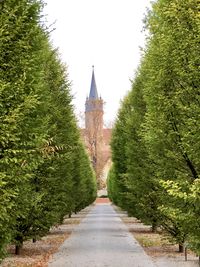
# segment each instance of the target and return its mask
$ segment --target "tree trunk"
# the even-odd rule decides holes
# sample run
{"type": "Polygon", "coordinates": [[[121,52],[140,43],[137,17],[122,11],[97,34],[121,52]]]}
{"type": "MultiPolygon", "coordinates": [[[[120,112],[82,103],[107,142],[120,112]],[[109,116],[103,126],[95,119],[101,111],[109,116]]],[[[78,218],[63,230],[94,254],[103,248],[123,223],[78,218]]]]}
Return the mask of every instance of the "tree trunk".
{"type": "Polygon", "coordinates": [[[36,238],[34,238],[32,239],[33,243],[36,243],[37,239],[36,241],[36,238]]]}
{"type": "Polygon", "coordinates": [[[154,222],[152,224],[152,231],[154,234],[157,230],[157,224],[158,223],[154,222]]]}
{"type": "Polygon", "coordinates": [[[70,210],[68,218],[69,217],[70,219],[72,214],[70,210]]]}
{"type": "Polygon", "coordinates": [[[23,246],[23,238],[21,237],[16,237],[16,239],[18,242],[17,243],[19,244],[16,244],[15,249],[15,253],[16,255],[20,255],[21,250],[23,246]]]}
{"type": "Polygon", "coordinates": [[[187,261],[187,246],[185,246],[185,261],[187,261]]]}
{"type": "Polygon", "coordinates": [[[183,253],[184,252],[184,248],[183,244],[179,244],[179,253],[183,253]]]}
{"type": "Polygon", "coordinates": [[[21,251],[23,244],[19,244],[15,246],[15,253],[16,255],[20,255],[21,253],[21,251]]]}

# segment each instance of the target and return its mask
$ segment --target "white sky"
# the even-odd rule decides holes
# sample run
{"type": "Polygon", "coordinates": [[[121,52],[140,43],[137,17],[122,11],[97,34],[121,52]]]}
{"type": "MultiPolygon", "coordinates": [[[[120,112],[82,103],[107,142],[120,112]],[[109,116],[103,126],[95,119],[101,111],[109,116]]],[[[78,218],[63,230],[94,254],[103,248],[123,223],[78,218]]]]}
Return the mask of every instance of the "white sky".
{"type": "Polygon", "coordinates": [[[144,47],[143,17],[146,12],[146,7],[150,7],[150,0],[46,0],[47,4],[44,11],[47,16],[48,24],[55,22],[55,29],[51,35],[54,46],[59,48],[62,61],[66,63],[68,67],[69,78],[72,82],[72,93],[74,97],[74,103],[76,110],[76,114],[80,112],[84,113],[84,107],[86,97],[89,93],[92,73],[92,65],[95,65],[95,75],[98,92],[105,102],[104,111],[104,119],[106,122],[113,121],[119,107],[120,101],[131,87],[130,79],[134,78],[134,73],[139,63],[140,57],[140,47],[144,47]]]}

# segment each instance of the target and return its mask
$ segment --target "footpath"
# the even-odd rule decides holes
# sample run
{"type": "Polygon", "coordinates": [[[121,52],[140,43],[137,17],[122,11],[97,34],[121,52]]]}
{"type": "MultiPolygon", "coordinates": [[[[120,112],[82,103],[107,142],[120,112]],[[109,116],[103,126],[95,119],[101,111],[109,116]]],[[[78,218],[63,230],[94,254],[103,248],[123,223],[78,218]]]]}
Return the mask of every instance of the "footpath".
{"type": "Polygon", "coordinates": [[[58,251],[49,262],[48,267],[121,267],[155,267],[151,259],[146,254],[142,248],[129,232],[127,228],[113,208],[109,203],[97,203],[82,221],[74,230],[71,236],[63,244],[58,251]]]}

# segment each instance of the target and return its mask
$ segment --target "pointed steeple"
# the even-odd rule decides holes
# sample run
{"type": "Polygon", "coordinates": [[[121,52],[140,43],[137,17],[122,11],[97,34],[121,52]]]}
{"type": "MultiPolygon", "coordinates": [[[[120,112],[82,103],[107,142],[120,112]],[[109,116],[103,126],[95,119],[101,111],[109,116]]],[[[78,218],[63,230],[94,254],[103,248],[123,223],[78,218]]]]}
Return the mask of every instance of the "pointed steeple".
{"type": "Polygon", "coordinates": [[[99,98],[97,90],[95,78],[94,71],[94,66],[92,66],[93,70],[92,69],[92,74],[91,85],[90,90],[89,97],[86,98],[85,107],[85,112],[99,111],[103,112],[103,101],[101,97],[99,98]]]}
{"type": "Polygon", "coordinates": [[[90,90],[89,99],[92,100],[97,100],[98,98],[98,94],[96,84],[94,72],[94,66],[92,66],[93,70],[92,73],[92,77],[90,90]]]}

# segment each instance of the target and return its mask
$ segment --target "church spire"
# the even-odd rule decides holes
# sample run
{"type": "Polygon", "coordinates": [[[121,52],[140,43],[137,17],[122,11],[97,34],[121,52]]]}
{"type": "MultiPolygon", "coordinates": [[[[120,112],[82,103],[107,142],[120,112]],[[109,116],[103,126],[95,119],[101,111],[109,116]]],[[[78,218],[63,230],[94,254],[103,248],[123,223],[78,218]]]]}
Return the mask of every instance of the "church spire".
{"type": "Polygon", "coordinates": [[[86,114],[88,112],[94,111],[103,112],[103,101],[101,97],[99,98],[97,90],[95,78],[94,71],[94,66],[92,66],[93,70],[92,69],[92,74],[91,85],[90,90],[89,97],[86,98],[85,106],[85,110],[86,114]]]}
{"type": "Polygon", "coordinates": [[[93,70],[92,71],[92,77],[90,90],[89,99],[92,100],[97,100],[98,98],[98,94],[96,84],[94,72],[94,66],[92,66],[93,70]]]}

